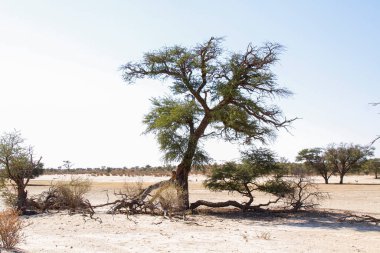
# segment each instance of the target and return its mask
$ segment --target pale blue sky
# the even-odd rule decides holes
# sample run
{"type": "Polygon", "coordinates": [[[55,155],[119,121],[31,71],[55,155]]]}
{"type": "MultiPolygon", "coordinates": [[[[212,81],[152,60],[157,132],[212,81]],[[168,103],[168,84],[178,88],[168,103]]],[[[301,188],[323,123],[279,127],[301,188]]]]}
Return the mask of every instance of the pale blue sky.
{"type": "MultiPolygon", "coordinates": [[[[280,130],[277,140],[270,145],[279,155],[293,160],[299,150],[306,147],[325,146],[330,143],[348,142],[367,144],[380,133],[380,108],[370,107],[369,102],[380,101],[380,1],[374,1],[219,1],[42,1],[0,1],[0,132],[18,129],[42,157],[47,166],[58,167],[64,159],[72,161],[76,167],[155,165],[161,164],[158,146],[152,135],[141,136],[144,127],[141,122],[144,114],[150,109],[149,98],[166,93],[165,86],[156,81],[142,80],[133,85],[128,85],[122,81],[118,68],[127,61],[139,59],[144,52],[175,44],[190,46],[214,36],[225,36],[224,46],[232,51],[243,50],[250,41],[257,46],[266,41],[278,42],[286,47],[286,51],[281,55],[279,64],[274,68],[279,83],[293,91],[295,95],[279,102],[286,116],[303,118],[292,124],[291,134],[280,130]]],[[[216,142],[207,143],[208,152],[218,161],[236,158],[238,154],[236,147],[216,142]]],[[[380,157],[380,143],[378,141],[376,154],[380,157]]]]}

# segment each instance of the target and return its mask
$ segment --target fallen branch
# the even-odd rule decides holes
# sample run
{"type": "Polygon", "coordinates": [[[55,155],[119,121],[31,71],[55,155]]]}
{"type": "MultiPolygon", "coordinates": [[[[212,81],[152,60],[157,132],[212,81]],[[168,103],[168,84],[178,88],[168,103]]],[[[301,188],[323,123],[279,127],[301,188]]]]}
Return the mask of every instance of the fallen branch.
{"type": "MultiPolygon", "coordinates": [[[[157,183],[153,184],[148,187],[144,189],[140,189],[141,185],[136,186],[131,188],[126,188],[126,192],[119,191],[118,193],[114,192],[114,195],[118,196],[117,200],[103,204],[92,206],[94,209],[107,206],[112,207],[106,212],[112,214],[117,213],[132,214],[145,213],[149,213],[153,214],[159,212],[160,212],[158,205],[152,202],[158,197],[148,199],[153,191],[161,188],[162,189],[166,186],[173,183],[175,179],[175,173],[173,176],[168,180],[161,181],[157,183]]],[[[162,208],[162,202],[161,205],[162,208]]]]}
{"type": "Polygon", "coordinates": [[[242,204],[236,201],[231,200],[223,202],[211,202],[203,200],[199,200],[195,202],[190,205],[190,209],[193,210],[199,207],[200,206],[205,206],[213,208],[218,208],[231,206],[236,207],[242,210],[253,210],[257,211],[262,210],[262,207],[271,205],[272,204],[277,203],[281,198],[282,197],[278,197],[276,200],[270,201],[264,204],[252,205],[250,205],[242,204]]]}

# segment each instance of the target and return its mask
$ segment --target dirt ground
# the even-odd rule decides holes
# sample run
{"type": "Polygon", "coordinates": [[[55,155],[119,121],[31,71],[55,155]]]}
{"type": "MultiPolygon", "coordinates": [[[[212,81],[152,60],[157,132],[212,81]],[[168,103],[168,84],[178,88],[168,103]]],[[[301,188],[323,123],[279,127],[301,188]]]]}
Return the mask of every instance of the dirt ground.
{"type": "MultiPolygon", "coordinates": [[[[25,240],[18,246],[18,252],[154,252],[380,252],[380,224],[338,222],[346,210],[360,215],[365,214],[380,218],[380,180],[376,180],[369,176],[351,176],[346,179],[347,184],[339,185],[334,177],[329,185],[319,184],[320,190],[330,194],[330,198],[324,201],[316,211],[293,214],[279,213],[281,214],[231,212],[219,212],[202,209],[199,214],[188,215],[186,221],[180,218],[168,219],[161,216],[138,215],[132,216],[104,214],[104,210],[95,215],[100,220],[94,220],[79,214],[69,215],[65,212],[53,214],[45,214],[23,217],[27,225],[24,229],[25,240]]],[[[143,181],[145,185],[162,179],[147,177],[141,178],[107,177],[92,177],[93,187],[87,197],[93,204],[104,203],[107,199],[106,191],[111,196],[114,190],[119,190],[126,182],[143,181]]],[[[191,202],[200,199],[215,201],[240,198],[225,192],[211,192],[203,188],[201,183],[204,178],[197,176],[190,178],[190,186],[191,202]]],[[[47,188],[51,181],[67,180],[69,176],[42,176],[32,182],[32,186],[28,188],[29,194],[38,193],[47,188]]],[[[257,203],[266,201],[270,196],[260,193],[255,199],[257,203]]],[[[322,182],[317,177],[316,182],[322,182]]]]}

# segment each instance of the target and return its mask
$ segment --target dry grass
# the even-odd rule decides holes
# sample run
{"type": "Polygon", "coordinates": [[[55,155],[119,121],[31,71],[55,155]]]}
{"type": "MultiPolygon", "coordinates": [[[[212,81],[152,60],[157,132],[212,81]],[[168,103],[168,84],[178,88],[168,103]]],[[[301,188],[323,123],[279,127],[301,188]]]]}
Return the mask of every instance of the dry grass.
{"type": "Polygon", "coordinates": [[[128,196],[133,198],[138,196],[144,190],[144,186],[143,182],[135,182],[133,183],[125,183],[123,186],[122,193],[127,195],[128,196]]]}
{"type": "Polygon", "coordinates": [[[256,233],[256,237],[260,239],[269,240],[271,239],[271,233],[269,232],[261,232],[257,234],[256,233]]]}
{"type": "Polygon", "coordinates": [[[84,195],[90,191],[91,187],[91,182],[89,179],[85,179],[78,177],[72,177],[70,181],[59,182],[52,184],[48,190],[43,192],[30,200],[31,204],[36,208],[42,212],[50,210],[67,210],[71,212],[82,211],[87,211],[90,207],[88,200],[85,199],[84,195]]]}
{"type": "Polygon", "coordinates": [[[86,179],[78,178],[73,178],[68,182],[58,182],[54,187],[57,192],[59,197],[59,201],[65,206],[75,209],[80,206],[83,202],[84,198],[84,195],[89,192],[91,188],[91,184],[90,180],[86,179]]]}
{"type": "Polygon", "coordinates": [[[182,190],[179,186],[174,183],[168,183],[157,190],[152,197],[151,202],[156,204],[154,205],[156,205],[160,206],[164,213],[164,215],[169,215],[170,218],[174,212],[182,209],[182,190]]]}
{"type": "Polygon", "coordinates": [[[23,223],[21,220],[17,211],[13,209],[7,209],[7,210],[0,212],[0,237],[2,245],[2,247],[6,249],[10,249],[14,248],[17,244],[21,242],[23,238],[23,235],[21,231],[23,227],[23,223]]]}

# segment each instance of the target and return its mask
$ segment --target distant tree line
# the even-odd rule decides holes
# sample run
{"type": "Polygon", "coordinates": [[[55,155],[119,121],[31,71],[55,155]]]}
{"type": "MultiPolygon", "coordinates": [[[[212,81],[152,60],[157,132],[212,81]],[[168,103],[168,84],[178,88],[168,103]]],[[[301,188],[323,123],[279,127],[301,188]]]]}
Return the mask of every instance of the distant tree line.
{"type": "Polygon", "coordinates": [[[331,176],[336,175],[340,177],[339,183],[343,185],[343,180],[345,175],[350,172],[358,172],[364,167],[369,174],[369,170],[374,170],[377,179],[378,164],[374,161],[368,160],[369,157],[373,156],[374,147],[342,143],[340,144],[331,144],[325,148],[314,148],[304,149],[299,152],[296,160],[304,162],[305,166],[324,178],[325,183],[328,184],[331,176]]]}

